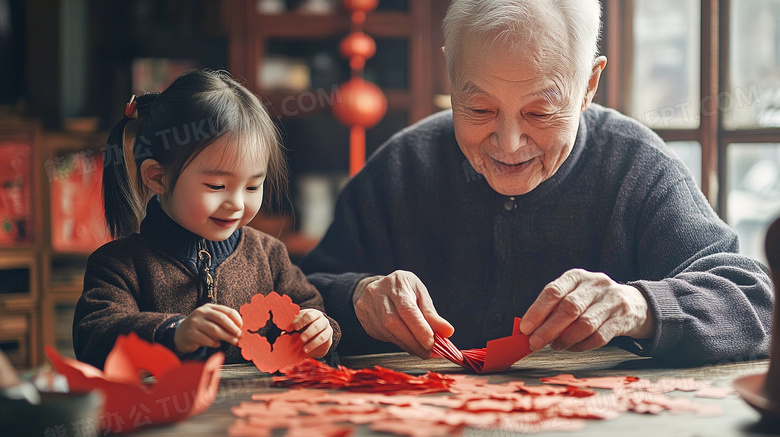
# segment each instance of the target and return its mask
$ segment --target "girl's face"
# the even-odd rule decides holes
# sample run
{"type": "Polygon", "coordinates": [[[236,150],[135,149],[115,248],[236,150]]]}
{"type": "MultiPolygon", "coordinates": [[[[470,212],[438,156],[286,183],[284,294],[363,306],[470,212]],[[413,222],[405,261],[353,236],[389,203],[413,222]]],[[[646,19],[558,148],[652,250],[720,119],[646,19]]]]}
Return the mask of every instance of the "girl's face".
{"type": "Polygon", "coordinates": [[[234,231],[250,222],[260,209],[263,198],[263,186],[267,171],[268,157],[261,153],[251,153],[245,149],[251,149],[239,141],[229,141],[219,139],[205,149],[184,168],[177,181],[173,191],[160,196],[163,210],[181,226],[206,239],[214,241],[222,241],[228,238],[234,231]]]}

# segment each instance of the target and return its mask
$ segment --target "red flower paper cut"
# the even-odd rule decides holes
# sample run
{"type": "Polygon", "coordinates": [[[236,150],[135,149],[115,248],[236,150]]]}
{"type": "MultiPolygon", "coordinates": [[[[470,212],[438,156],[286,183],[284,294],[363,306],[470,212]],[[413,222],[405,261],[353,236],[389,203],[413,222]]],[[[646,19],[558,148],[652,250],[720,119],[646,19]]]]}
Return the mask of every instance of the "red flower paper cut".
{"type": "Polygon", "coordinates": [[[52,346],[46,346],[46,352],[55,369],[67,378],[70,392],[86,392],[96,389],[103,393],[105,400],[102,428],[107,432],[128,432],[145,425],[175,422],[199,414],[208,409],[215,399],[220,379],[220,368],[224,361],[224,354],[218,352],[204,361],[189,361],[182,363],[173,352],[159,344],[150,344],[131,332],[128,336],[119,336],[112,350],[107,357],[103,371],[83,362],[60,356],[52,346]],[[157,383],[143,383],[141,373],[150,373],[157,383]]]}
{"type": "Polygon", "coordinates": [[[280,295],[275,292],[271,292],[267,295],[257,294],[253,296],[250,303],[242,305],[239,310],[243,320],[242,333],[237,345],[241,350],[244,358],[253,362],[261,372],[273,373],[284,367],[297,364],[308,357],[303,351],[304,342],[300,339],[300,333],[294,332],[292,324],[301,309],[286,295],[280,295]],[[267,339],[256,332],[267,325],[272,316],[273,322],[282,331],[272,346],[267,339]]]}

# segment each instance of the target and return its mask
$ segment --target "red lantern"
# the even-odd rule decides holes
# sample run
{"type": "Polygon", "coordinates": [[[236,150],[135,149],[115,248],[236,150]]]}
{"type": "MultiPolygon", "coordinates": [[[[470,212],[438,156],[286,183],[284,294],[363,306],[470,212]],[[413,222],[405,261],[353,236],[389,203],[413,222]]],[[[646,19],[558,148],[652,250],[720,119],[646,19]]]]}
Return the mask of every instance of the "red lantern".
{"type": "Polygon", "coordinates": [[[343,3],[345,9],[354,12],[358,11],[366,13],[372,11],[378,6],[379,0],[344,0],[343,3]]]}
{"type": "Polygon", "coordinates": [[[375,126],[383,117],[387,109],[387,100],[379,87],[362,79],[362,71],[366,60],[372,57],[376,51],[376,42],[362,31],[366,13],[376,8],[379,0],[343,0],[344,8],[352,14],[352,32],[340,43],[340,52],[344,57],[349,59],[353,76],[351,80],[339,86],[339,96],[333,106],[333,111],[335,115],[342,123],[351,127],[350,134],[350,175],[357,173],[365,163],[365,129],[375,126]]]}
{"type": "Polygon", "coordinates": [[[365,128],[372,127],[381,120],[387,110],[387,100],[379,87],[358,77],[354,77],[339,87],[339,95],[332,109],[337,118],[344,124],[351,126],[350,135],[350,175],[354,175],[361,169],[365,162],[365,128]]]}
{"type": "Polygon", "coordinates": [[[368,59],[374,56],[376,49],[376,43],[371,37],[362,32],[353,32],[340,42],[340,52],[342,56],[349,59],[356,56],[364,59],[368,59]]]}
{"type": "Polygon", "coordinates": [[[387,108],[387,100],[379,87],[358,77],[354,77],[347,82],[339,86],[339,93],[333,105],[333,112],[342,123],[352,126],[359,126],[365,128],[369,128],[375,125],[381,120],[385,113],[387,108]]]}

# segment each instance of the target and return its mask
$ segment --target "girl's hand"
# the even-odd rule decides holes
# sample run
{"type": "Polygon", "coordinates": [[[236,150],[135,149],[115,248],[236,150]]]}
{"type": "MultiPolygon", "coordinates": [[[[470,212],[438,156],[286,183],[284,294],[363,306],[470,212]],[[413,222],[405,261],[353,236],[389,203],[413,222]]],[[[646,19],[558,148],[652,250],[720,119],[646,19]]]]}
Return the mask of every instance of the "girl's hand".
{"type": "Polygon", "coordinates": [[[304,343],[303,350],[309,357],[315,358],[319,358],[325,355],[331,347],[332,343],[333,330],[328,320],[321,311],[314,309],[302,309],[293,322],[293,329],[301,333],[301,339],[304,343]]]}
{"type": "Polygon", "coordinates": [[[175,352],[180,355],[193,352],[202,346],[218,348],[221,340],[236,345],[241,332],[242,320],[240,315],[236,310],[222,305],[212,304],[205,304],[188,315],[179,326],[174,335],[175,352]]]}

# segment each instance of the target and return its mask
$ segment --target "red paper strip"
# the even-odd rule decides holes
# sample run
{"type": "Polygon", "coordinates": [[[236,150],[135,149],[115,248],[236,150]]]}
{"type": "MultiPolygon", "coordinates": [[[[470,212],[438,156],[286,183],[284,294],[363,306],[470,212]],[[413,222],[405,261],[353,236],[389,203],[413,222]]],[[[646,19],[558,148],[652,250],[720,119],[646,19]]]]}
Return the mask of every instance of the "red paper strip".
{"type": "Polygon", "coordinates": [[[585,378],[581,379],[577,378],[570,374],[562,374],[557,376],[543,378],[539,379],[543,382],[551,384],[557,384],[578,387],[583,387],[609,389],[614,389],[620,387],[626,386],[634,382],[639,381],[639,378],[631,376],[603,377],[585,378]]]}

